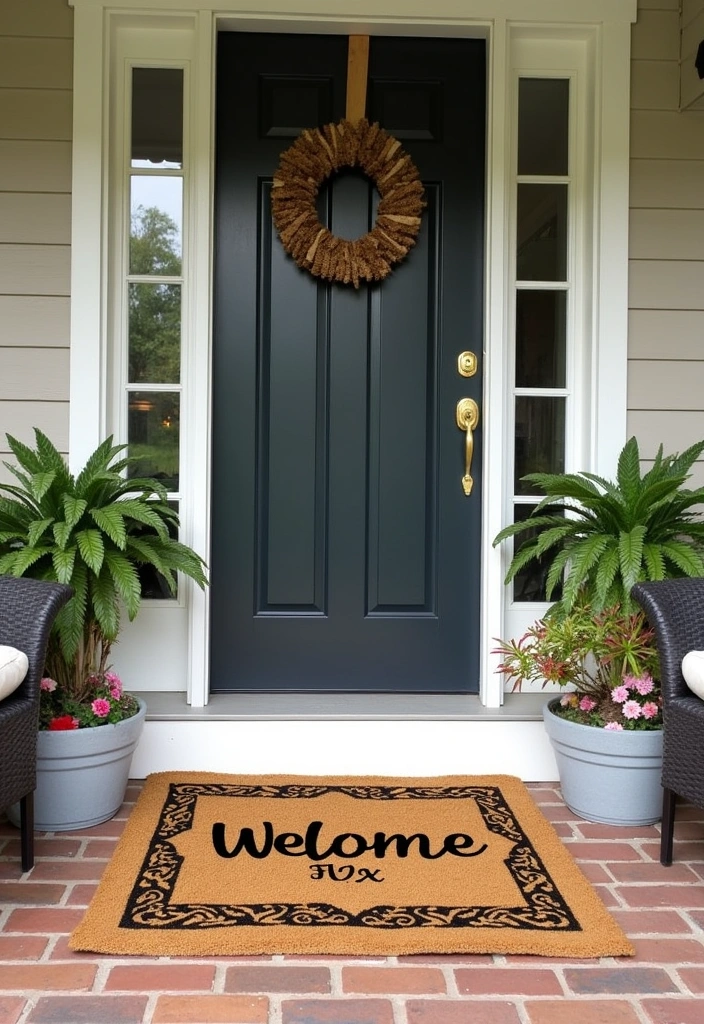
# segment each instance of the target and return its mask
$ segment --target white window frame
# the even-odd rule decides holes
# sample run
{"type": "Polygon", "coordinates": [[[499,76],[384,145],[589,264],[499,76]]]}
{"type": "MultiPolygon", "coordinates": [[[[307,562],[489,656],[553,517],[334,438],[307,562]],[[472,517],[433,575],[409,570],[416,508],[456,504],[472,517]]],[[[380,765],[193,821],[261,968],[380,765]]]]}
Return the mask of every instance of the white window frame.
{"type": "MultiPolygon", "coordinates": [[[[189,303],[183,320],[182,379],[187,383],[181,413],[182,539],[209,558],[211,301],[212,283],[214,48],[218,26],[263,31],[484,36],[488,47],[488,96],[484,423],[484,464],[481,603],[481,701],[491,708],[503,703],[503,688],[490,648],[506,627],[505,553],[491,547],[491,540],[506,522],[505,452],[513,445],[504,414],[510,388],[511,270],[506,239],[510,237],[513,70],[520,47],[538,39],[559,51],[559,40],[583,41],[594,76],[589,91],[593,114],[591,261],[589,291],[583,306],[591,311],[583,353],[588,369],[582,414],[569,448],[573,467],[611,474],[626,434],[626,398],[630,25],[637,18],[635,0],[437,0],[429,14],[426,0],[406,0],[401,14],[396,0],[357,0],[353,14],[338,14],[336,0],[297,0],[284,17],[279,0],[255,0],[255,4],[228,3],[215,9],[212,0],[152,0],[146,12],[141,0],[122,0],[117,9],[109,0],[68,0],[75,8],[73,183],[71,304],[71,395],[69,445],[71,465],[78,467],[114,424],[110,422],[108,379],[111,333],[111,191],[116,179],[110,163],[110,68],[119,29],[147,40],[154,31],[186,44],[189,52],[190,174],[183,233],[191,248],[183,260],[189,303]]],[[[172,687],[186,690],[189,702],[202,708],[208,700],[208,596],[187,580],[183,590],[187,623],[185,673],[172,687]]],[[[165,54],[162,45],[155,62],[186,59],[165,54]]]]}

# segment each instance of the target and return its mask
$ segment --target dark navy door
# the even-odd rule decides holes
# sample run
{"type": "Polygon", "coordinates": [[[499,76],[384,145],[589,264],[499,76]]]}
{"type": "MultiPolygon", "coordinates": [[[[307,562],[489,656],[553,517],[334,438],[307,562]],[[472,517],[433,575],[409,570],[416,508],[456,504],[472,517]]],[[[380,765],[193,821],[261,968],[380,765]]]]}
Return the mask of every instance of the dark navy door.
{"type": "MultiPolygon", "coordinates": [[[[402,142],[420,169],[428,202],[418,244],[383,284],[358,289],[324,283],[294,265],[271,227],[270,190],[279,156],[302,129],[344,117],[347,62],[347,37],[222,33],[218,44],[213,403],[213,492],[211,575],[211,689],[217,691],[471,692],[478,690],[479,638],[485,108],[485,52],[482,40],[379,38],[371,39],[367,114],[402,142]],[[466,433],[457,427],[457,405],[462,398],[473,398],[480,408],[472,461],[473,490],[465,496],[466,433]],[[478,373],[464,378],[457,367],[463,351],[477,354],[478,373]]],[[[374,221],[375,190],[362,175],[341,173],[321,191],[320,210],[333,232],[350,239],[366,232],[374,221]]]]}

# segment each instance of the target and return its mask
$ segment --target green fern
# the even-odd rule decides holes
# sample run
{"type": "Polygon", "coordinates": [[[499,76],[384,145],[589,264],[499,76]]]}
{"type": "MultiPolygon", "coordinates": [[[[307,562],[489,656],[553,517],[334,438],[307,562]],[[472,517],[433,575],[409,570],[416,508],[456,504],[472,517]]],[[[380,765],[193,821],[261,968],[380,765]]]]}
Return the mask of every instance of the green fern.
{"type": "Polygon", "coordinates": [[[610,481],[591,473],[567,474],[532,474],[523,478],[544,494],[529,518],[505,527],[495,538],[494,545],[537,528],[537,534],[517,548],[504,581],[509,584],[524,566],[548,554],[547,595],[549,600],[557,584],[562,582],[562,595],[554,610],[568,614],[578,601],[587,600],[597,612],[619,603],[626,613],[636,610],[630,592],[635,582],[673,577],[704,575],[704,522],[695,509],[704,502],[704,488],[690,490],[685,487],[693,464],[704,453],[704,440],[678,455],[664,456],[661,445],[651,468],[642,475],[638,443],[633,436],[625,445],[619,457],[616,481],[610,481]]]}
{"type": "Polygon", "coordinates": [[[86,663],[86,651],[96,649],[103,660],[119,633],[122,606],[132,620],[140,609],[141,595],[138,567],[146,565],[156,568],[174,594],[179,571],[202,587],[206,585],[205,565],[200,556],[171,536],[170,529],[178,526],[178,516],[168,504],[164,485],[153,479],[126,479],[122,472],[136,460],[123,455],[126,445],[114,445],[110,436],[92,454],[76,478],[71,474],[61,454],[41,431],[35,430],[35,449],[7,434],[8,445],[18,464],[4,463],[19,483],[0,486],[0,574],[55,580],[73,586],[74,596],[57,616],[53,652],[63,663],[63,683],[71,679],[76,690],[82,686],[85,675],[97,667],[86,663]]]}

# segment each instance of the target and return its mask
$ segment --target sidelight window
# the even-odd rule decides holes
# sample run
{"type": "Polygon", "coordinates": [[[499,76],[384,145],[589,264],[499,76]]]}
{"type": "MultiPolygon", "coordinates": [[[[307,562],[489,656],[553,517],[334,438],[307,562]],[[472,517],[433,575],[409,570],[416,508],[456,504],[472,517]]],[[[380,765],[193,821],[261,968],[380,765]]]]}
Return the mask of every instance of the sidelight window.
{"type": "MultiPolygon", "coordinates": [[[[131,455],[139,459],[128,470],[131,477],[152,476],[163,482],[177,511],[179,504],[180,472],[181,341],[183,314],[183,242],[184,140],[183,122],[184,72],[182,68],[131,67],[130,143],[126,155],[126,191],[129,196],[129,223],[126,256],[124,300],[126,304],[127,346],[124,386],[126,437],[131,455]]],[[[171,596],[155,575],[142,580],[144,596],[163,597],[171,596]]]]}
{"type": "MultiPolygon", "coordinates": [[[[569,78],[519,77],[515,190],[515,239],[513,424],[514,428],[512,497],[514,522],[526,519],[542,494],[525,476],[534,473],[562,473],[565,469],[569,395],[568,374],[570,357],[568,325],[572,298],[570,259],[571,214],[573,198],[569,140],[570,82],[569,78]]],[[[514,583],[513,602],[545,602],[544,566],[527,566],[514,583]]]]}

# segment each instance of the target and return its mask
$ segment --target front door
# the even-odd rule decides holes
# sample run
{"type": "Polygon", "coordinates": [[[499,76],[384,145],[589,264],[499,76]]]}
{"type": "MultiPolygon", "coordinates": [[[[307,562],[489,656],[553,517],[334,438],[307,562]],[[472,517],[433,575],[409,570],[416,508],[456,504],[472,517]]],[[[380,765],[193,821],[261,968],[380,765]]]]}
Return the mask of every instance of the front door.
{"type": "MultiPolygon", "coordinates": [[[[477,692],[479,637],[485,112],[485,46],[480,40],[373,37],[370,49],[367,115],[400,140],[422,173],[427,203],[417,246],[383,283],[359,287],[326,284],[293,264],[272,228],[269,192],[280,155],[303,129],[339,120],[345,112],[348,37],[221,33],[218,47],[215,216],[216,220],[213,398],[213,498],[211,576],[211,689],[215,691],[477,692]],[[466,497],[462,484],[468,448],[455,408],[467,396],[481,408],[472,461],[473,490],[466,497]],[[463,350],[477,354],[478,373],[464,378],[457,368],[463,350]]],[[[376,192],[367,179],[351,171],[339,174],[321,190],[319,212],[334,234],[353,239],[373,226],[376,192]]]]}

